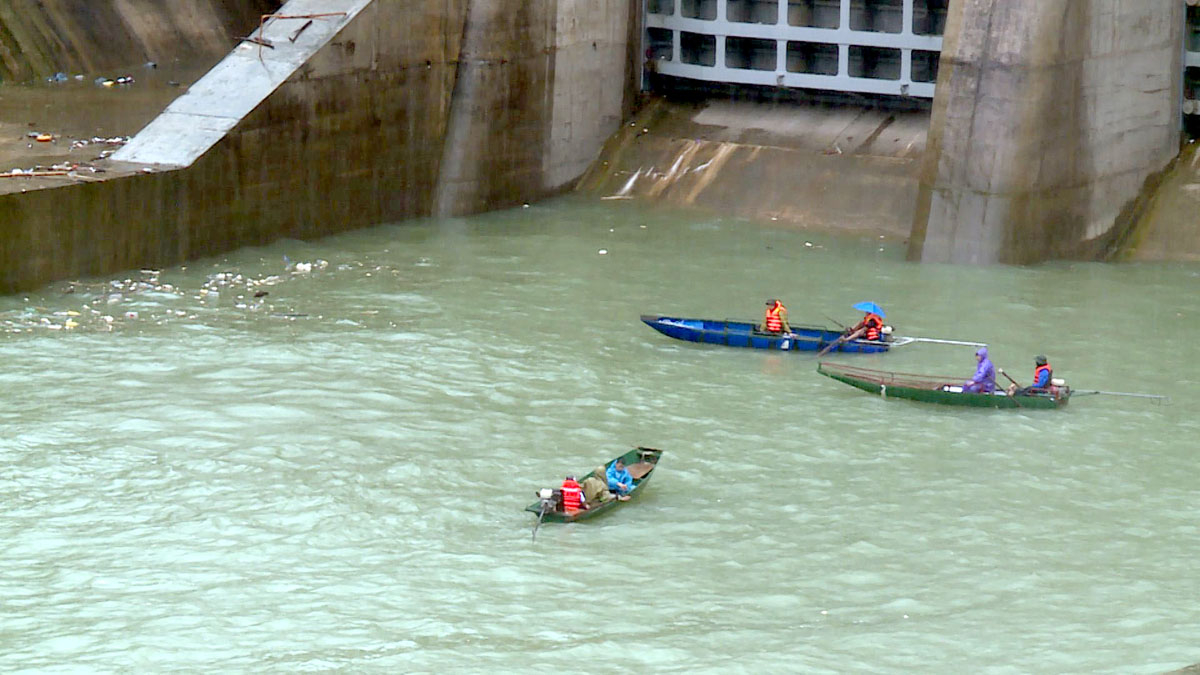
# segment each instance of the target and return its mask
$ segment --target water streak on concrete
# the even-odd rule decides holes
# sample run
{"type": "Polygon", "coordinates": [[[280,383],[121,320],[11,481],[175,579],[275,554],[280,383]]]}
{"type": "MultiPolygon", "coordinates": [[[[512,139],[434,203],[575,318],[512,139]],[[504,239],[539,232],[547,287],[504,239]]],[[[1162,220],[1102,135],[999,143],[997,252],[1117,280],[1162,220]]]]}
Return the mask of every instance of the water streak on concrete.
{"type": "Polygon", "coordinates": [[[601,156],[580,182],[579,191],[605,198],[639,198],[671,206],[777,222],[786,226],[871,232],[902,240],[908,234],[917,194],[916,161],[924,145],[927,114],[921,111],[900,112],[847,106],[838,107],[711,100],[698,105],[656,99],[609,141],[601,156]]]}

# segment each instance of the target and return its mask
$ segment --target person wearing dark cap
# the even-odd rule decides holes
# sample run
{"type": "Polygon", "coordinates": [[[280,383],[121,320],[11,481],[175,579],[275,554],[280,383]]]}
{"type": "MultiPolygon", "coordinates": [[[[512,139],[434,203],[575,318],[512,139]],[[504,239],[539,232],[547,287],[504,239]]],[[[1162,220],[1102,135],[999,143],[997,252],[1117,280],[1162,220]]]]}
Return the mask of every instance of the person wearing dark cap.
{"type": "Polygon", "coordinates": [[[764,321],[760,328],[761,332],[780,334],[787,333],[791,333],[790,326],[787,319],[787,309],[779,299],[770,299],[766,301],[766,308],[764,321]]]}
{"type": "Polygon", "coordinates": [[[1030,388],[1044,390],[1050,386],[1053,372],[1046,356],[1042,355],[1035,356],[1035,364],[1034,381],[1030,388]]]}
{"type": "Polygon", "coordinates": [[[563,510],[567,513],[573,513],[580,510],[586,510],[587,506],[583,496],[583,490],[573,475],[567,475],[560,489],[562,494],[563,510]]]}
{"type": "Polygon", "coordinates": [[[1010,392],[1015,395],[1027,395],[1045,392],[1050,390],[1053,373],[1052,369],[1045,355],[1037,355],[1035,358],[1035,369],[1033,379],[1033,383],[1028,387],[1017,389],[1015,384],[1010,386],[1010,392]]]}

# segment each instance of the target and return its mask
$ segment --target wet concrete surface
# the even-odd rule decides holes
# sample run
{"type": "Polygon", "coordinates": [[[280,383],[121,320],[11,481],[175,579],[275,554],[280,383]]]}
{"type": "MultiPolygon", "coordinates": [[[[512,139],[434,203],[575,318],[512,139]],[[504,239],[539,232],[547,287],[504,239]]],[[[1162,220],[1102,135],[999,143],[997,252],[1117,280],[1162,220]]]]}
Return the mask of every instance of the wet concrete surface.
{"type": "Polygon", "coordinates": [[[1184,145],[1179,158],[1156,192],[1147,213],[1132,234],[1125,251],[1118,258],[1142,261],[1176,260],[1200,263],[1200,229],[1196,225],[1196,214],[1200,205],[1200,144],[1193,141],[1184,145]]]}
{"type": "Polygon", "coordinates": [[[63,73],[59,81],[45,80],[22,84],[0,84],[0,177],[0,194],[52,187],[74,182],[102,179],[107,172],[103,160],[154,118],[212,65],[175,63],[140,64],[113,72],[95,73],[63,73]]]}
{"type": "Polygon", "coordinates": [[[707,129],[698,132],[698,136],[713,140],[765,146],[783,147],[835,155],[847,154],[904,159],[918,159],[924,150],[929,124],[929,112],[922,110],[890,110],[878,107],[855,105],[801,104],[749,104],[737,101],[713,100],[698,108],[690,121],[707,129]]]}
{"type": "Polygon", "coordinates": [[[781,227],[847,231],[903,241],[909,234],[916,202],[918,161],[924,151],[929,121],[928,111],[887,109],[880,106],[794,102],[768,103],[714,98],[700,102],[655,98],[613,138],[576,189],[603,199],[639,199],[673,207],[771,222],[781,227]]]}

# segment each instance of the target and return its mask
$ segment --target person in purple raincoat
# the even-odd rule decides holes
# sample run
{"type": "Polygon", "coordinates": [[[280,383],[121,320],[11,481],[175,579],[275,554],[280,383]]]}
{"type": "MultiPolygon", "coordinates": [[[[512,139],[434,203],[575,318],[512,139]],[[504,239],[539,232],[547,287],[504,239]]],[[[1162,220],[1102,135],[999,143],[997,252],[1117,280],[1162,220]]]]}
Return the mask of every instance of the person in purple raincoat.
{"type": "Polygon", "coordinates": [[[963,385],[963,392],[982,393],[991,393],[995,391],[996,384],[995,379],[996,374],[994,366],[988,357],[988,351],[986,346],[978,349],[976,354],[978,366],[973,377],[963,385]]]}

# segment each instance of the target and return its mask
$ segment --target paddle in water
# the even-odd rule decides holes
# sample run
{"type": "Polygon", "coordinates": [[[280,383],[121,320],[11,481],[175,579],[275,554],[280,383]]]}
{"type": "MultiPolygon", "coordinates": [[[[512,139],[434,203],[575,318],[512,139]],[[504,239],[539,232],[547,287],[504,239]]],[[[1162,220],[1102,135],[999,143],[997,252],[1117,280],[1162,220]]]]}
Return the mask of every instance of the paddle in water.
{"type": "Polygon", "coordinates": [[[540,507],[537,520],[532,532],[532,541],[536,542],[536,534],[541,524],[546,513],[555,507],[555,501],[553,497],[553,492],[547,489],[537,491],[540,501],[540,507]]]}
{"type": "Polygon", "coordinates": [[[545,504],[543,504],[543,508],[539,513],[539,515],[532,532],[532,541],[536,542],[536,534],[544,517],[546,511],[545,508],[545,504]]]}
{"type": "Polygon", "coordinates": [[[827,345],[818,352],[816,356],[821,356],[843,344],[858,337],[866,331],[865,327],[848,335],[843,335],[833,342],[827,345]]]}

